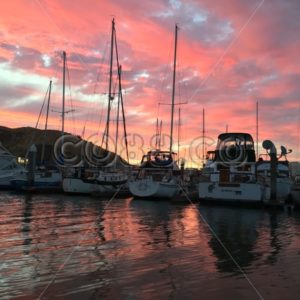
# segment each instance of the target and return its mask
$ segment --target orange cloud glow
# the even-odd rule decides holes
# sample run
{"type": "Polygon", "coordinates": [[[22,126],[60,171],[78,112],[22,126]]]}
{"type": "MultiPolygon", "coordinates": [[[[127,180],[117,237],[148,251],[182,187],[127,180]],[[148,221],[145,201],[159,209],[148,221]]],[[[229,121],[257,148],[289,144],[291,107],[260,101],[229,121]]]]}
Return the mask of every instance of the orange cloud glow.
{"type": "MultiPolygon", "coordinates": [[[[103,132],[106,114],[108,83],[111,19],[115,17],[119,59],[122,66],[123,90],[128,129],[132,138],[137,135],[143,138],[143,144],[135,145],[132,149],[149,149],[151,139],[155,132],[156,118],[163,119],[163,133],[170,134],[170,106],[158,103],[171,104],[174,34],[174,25],[178,23],[179,29],[175,102],[181,104],[181,144],[187,153],[189,145],[201,136],[202,127],[202,108],[206,110],[206,135],[212,140],[228,126],[230,131],[245,131],[255,135],[255,102],[259,102],[260,143],[266,138],[273,140],[276,145],[285,145],[294,150],[290,160],[300,159],[299,139],[300,109],[299,105],[300,85],[300,69],[298,33],[299,29],[298,15],[300,3],[281,0],[261,1],[228,0],[225,6],[216,0],[186,1],[178,0],[141,2],[136,0],[88,1],[47,0],[25,1],[10,0],[0,2],[0,125],[13,127],[34,126],[50,79],[54,84],[52,110],[58,110],[61,106],[62,74],[62,51],[66,50],[68,61],[67,95],[68,109],[74,108],[75,112],[67,115],[66,131],[81,135],[85,127],[85,136],[103,132]]],[[[60,114],[52,113],[50,128],[60,128],[60,114]]],[[[114,66],[114,86],[117,78],[114,66]]],[[[176,106],[176,125],[179,106],[176,106]]],[[[199,165],[199,157],[193,162],[199,165]]]]}

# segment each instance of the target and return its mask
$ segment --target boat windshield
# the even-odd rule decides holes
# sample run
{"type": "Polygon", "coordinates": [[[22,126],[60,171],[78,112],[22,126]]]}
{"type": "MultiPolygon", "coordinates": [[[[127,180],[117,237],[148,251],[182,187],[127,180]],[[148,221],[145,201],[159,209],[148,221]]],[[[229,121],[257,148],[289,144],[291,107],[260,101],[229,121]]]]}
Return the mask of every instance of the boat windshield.
{"type": "Polygon", "coordinates": [[[144,154],[141,164],[145,166],[149,164],[150,163],[152,167],[155,166],[155,167],[162,166],[160,167],[172,165],[174,160],[175,153],[167,151],[149,151],[145,156],[144,154]]]}
{"type": "Polygon", "coordinates": [[[224,133],[218,136],[218,141],[215,153],[215,161],[219,161],[225,163],[235,164],[243,162],[255,162],[256,158],[255,159],[254,143],[253,139],[251,135],[246,133],[224,133]]]}
{"type": "Polygon", "coordinates": [[[247,150],[254,150],[254,142],[250,134],[240,134],[236,133],[238,134],[221,134],[219,137],[217,146],[217,150],[222,150],[228,147],[236,147],[243,148],[247,150]]]}

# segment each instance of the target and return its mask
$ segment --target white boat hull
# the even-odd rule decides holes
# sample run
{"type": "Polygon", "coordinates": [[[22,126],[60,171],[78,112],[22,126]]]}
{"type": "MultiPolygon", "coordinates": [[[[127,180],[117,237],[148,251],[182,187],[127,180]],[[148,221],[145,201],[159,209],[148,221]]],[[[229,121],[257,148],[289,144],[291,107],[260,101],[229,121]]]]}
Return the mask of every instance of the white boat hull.
{"type": "Polygon", "coordinates": [[[78,194],[82,194],[107,193],[112,193],[116,192],[119,188],[118,186],[108,185],[99,184],[85,181],[79,178],[64,178],[63,181],[63,191],[67,193],[78,194]]]}
{"type": "Polygon", "coordinates": [[[31,184],[29,184],[26,171],[25,173],[23,172],[24,173],[14,176],[13,178],[10,182],[13,188],[20,191],[22,190],[31,191],[61,191],[62,177],[62,175],[58,172],[38,172],[34,174],[34,182],[31,184]]]}
{"type": "Polygon", "coordinates": [[[200,182],[198,187],[199,195],[200,200],[209,200],[213,201],[214,200],[218,201],[231,202],[261,202],[264,198],[264,187],[257,183],[251,183],[221,184],[217,182],[200,182]]]}
{"type": "MultiPolygon", "coordinates": [[[[292,182],[290,178],[277,178],[277,186],[276,191],[277,195],[276,195],[278,200],[283,200],[281,201],[287,200],[289,196],[291,193],[292,186],[292,182]]],[[[266,190],[266,199],[269,200],[270,200],[270,193],[271,195],[270,186],[270,179],[268,178],[269,179],[265,182],[269,185],[268,186],[266,190]]]]}
{"type": "Polygon", "coordinates": [[[9,172],[5,174],[1,174],[0,177],[0,189],[2,188],[4,188],[2,189],[11,187],[11,181],[14,177],[14,173],[10,172],[9,172]]]}
{"type": "Polygon", "coordinates": [[[300,186],[295,186],[297,187],[293,187],[291,190],[291,194],[293,202],[298,206],[300,206],[300,186]]]}
{"type": "Polygon", "coordinates": [[[130,181],[129,184],[129,190],[132,195],[136,197],[145,198],[166,198],[170,199],[174,197],[179,194],[180,189],[178,185],[178,184],[173,181],[170,182],[156,181],[151,180],[147,179],[138,179],[140,180],[130,181]]]}

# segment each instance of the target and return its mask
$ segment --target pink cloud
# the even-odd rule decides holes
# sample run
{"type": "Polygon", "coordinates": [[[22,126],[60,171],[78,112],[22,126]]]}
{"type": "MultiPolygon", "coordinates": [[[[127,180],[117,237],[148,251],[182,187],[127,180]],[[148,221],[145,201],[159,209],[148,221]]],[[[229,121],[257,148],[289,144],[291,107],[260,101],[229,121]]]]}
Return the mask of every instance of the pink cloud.
{"type": "MultiPolygon", "coordinates": [[[[10,67],[16,77],[23,72],[37,75],[44,80],[55,79],[56,87],[53,95],[55,107],[60,107],[62,76],[61,50],[67,50],[69,72],[73,103],[77,110],[74,114],[76,131],[80,132],[86,122],[90,133],[98,131],[101,112],[105,119],[108,78],[108,62],[111,20],[115,15],[120,63],[123,68],[123,82],[125,106],[128,117],[128,131],[141,134],[145,138],[147,146],[155,128],[156,117],[163,119],[164,132],[169,133],[170,106],[161,106],[157,116],[158,102],[171,102],[171,95],[174,24],[179,23],[178,62],[176,102],[189,102],[181,107],[185,143],[200,135],[202,107],[206,108],[208,133],[215,138],[228,124],[230,130],[255,132],[255,102],[260,101],[261,119],[261,138],[270,138],[279,143],[290,143],[295,150],[292,159],[300,158],[296,135],[299,113],[298,105],[300,93],[298,86],[300,69],[298,33],[300,25],[298,21],[300,5],[297,1],[260,1],[228,0],[225,5],[219,1],[178,1],[176,5],[165,1],[97,1],[89,0],[83,5],[81,1],[55,1],[45,0],[24,2],[12,1],[0,3],[1,19],[0,69],[10,67]]],[[[31,102],[32,95],[44,94],[45,86],[35,86],[24,77],[22,84],[11,77],[4,87],[0,82],[0,90],[5,97],[0,101],[1,125],[22,126],[32,125],[43,101],[31,102]],[[17,108],[6,108],[6,100],[16,101],[19,96],[24,100],[17,108]],[[30,85],[30,89],[21,88],[30,85]],[[14,114],[19,117],[10,118],[14,114]]],[[[58,113],[52,120],[52,126],[60,126],[58,113]]],[[[72,122],[68,120],[68,130],[72,132],[72,122]]]]}

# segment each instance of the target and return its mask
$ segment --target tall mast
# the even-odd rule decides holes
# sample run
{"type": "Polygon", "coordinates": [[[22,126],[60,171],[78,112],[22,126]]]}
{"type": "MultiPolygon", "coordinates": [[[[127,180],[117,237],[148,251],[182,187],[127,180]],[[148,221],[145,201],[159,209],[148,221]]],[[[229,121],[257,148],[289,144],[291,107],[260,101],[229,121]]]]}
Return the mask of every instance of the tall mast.
{"type": "Polygon", "coordinates": [[[159,134],[158,147],[159,151],[161,148],[161,142],[162,128],[162,121],[161,119],[159,129],[159,134]]]}
{"type": "Polygon", "coordinates": [[[112,23],[111,42],[110,62],[109,84],[108,101],[108,103],[107,120],[106,125],[106,142],[105,147],[106,151],[108,149],[109,131],[110,112],[111,108],[112,92],[112,76],[113,62],[114,44],[115,26],[115,22],[113,17],[112,23]]]}
{"type": "Polygon", "coordinates": [[[47,105],[46,118],[45,123],[44,136],[44,140],[42,145],[41,158],[41,164],[43,164],[45,152],[45,149],[46,137],[47,131],[48,119],[49,113],[50,101],[51,93],[52,81],[51,79],[49,85],[48,98],[47,105]]]}
{"type": "Polygon", "coordinates": [[[204,167],[205,155],[205,110],[203,107],[203,118],[202,122],[203,120],[202,129],[202,155],[203,165],[204,167]]]}
{"type": "MultiPolygon", "coordinates": [[[[126,121],[125,117],[124,104],[122,90],[122,81],[121,77],[122,73],[122,67],[119,62],[119,59],[117,41],[116,33],[114,30],[114,37],[116,54],[116,58],[118,73],[119,91],[119,96],[118,100],[120,100],[121,104],[122,113],[123,125],[124,135],[126,152],[127,160],[128,164],[129,162],[128,141],[127,138],[126,121]]],[[[118,101],[118,117],[119,115],[119,105],[120,103],[118,101]]]]}
{"type": "Polygon", "coordinates": [[[259,135],[258,126],[258,116],[259,118],[258,113],[258,100],[256,103],[256,155],[257,159],[259,158],[258,147],[258,133],[259,135]]]}
{"type": "Polygon", "coordinates": [[[180,148],[180,137],[181,121],[181,109],[179,106],[178,113],[178,148],[177,152],[178,160],[178,162],[180,158],[179,154],[180,148]]]}
{"type": "Polygon", "coordinates": [[[62,98],[62,135],[64,134],[64,130],[65,114],[65,77],[66,61],[66,53],[67,52],[63,51],[63,81],[62,98]]]}
{"type": "Polygon", "coordinates": [[[121,66],[117,69],[119,70],[118,74],[119,78],[119,90],[121,105],[122,112],[123,126],[124,136],[125,140],[126,154],[128,163],[129,163],[129,159],[128,144],[127,136],[126,123],[124,107],[123,96],[122,91],[121,74],[121,66]]]}
{"type": "Polygon", "coordinates": [[[157,117],[156,124],[156,134],[155,145],[155,149],[158,149],[158,142],[159,130],[158,119],[157,117]]]}
{"type": "Polygon", "coordinates": [[[170,141],[170,152],[172,152],[173,136],[173,125],[174,113],[175,95],[175,90],[176,72],[176,65],[177,47],[177,39],[178,27],[176,23],[175,28],[175,39],[174,56],[173,75],[172,94],[172,105],[171,118],[171,122],[170,141]]]}
{"type": "Polygon", "coordinates": [[[118,142],[119,124],[119,113],[120,109],[121,93],[121,77],[122,67],[120,64],[118,67],[118,73],[119,87],[118,98],[117,113],[116,130],[115,147],[115,157],[117,157],[117,150],[118,142]]]}
{"type": "Polygon", "coordinates": [[[46,116],[45,127],[45,131],[47,130],[48,122],[49,111],[50,105],[51,90],[52,86],[52,80],[50,80],[49,87],[48,97],[47,106],[46,116]]]}

